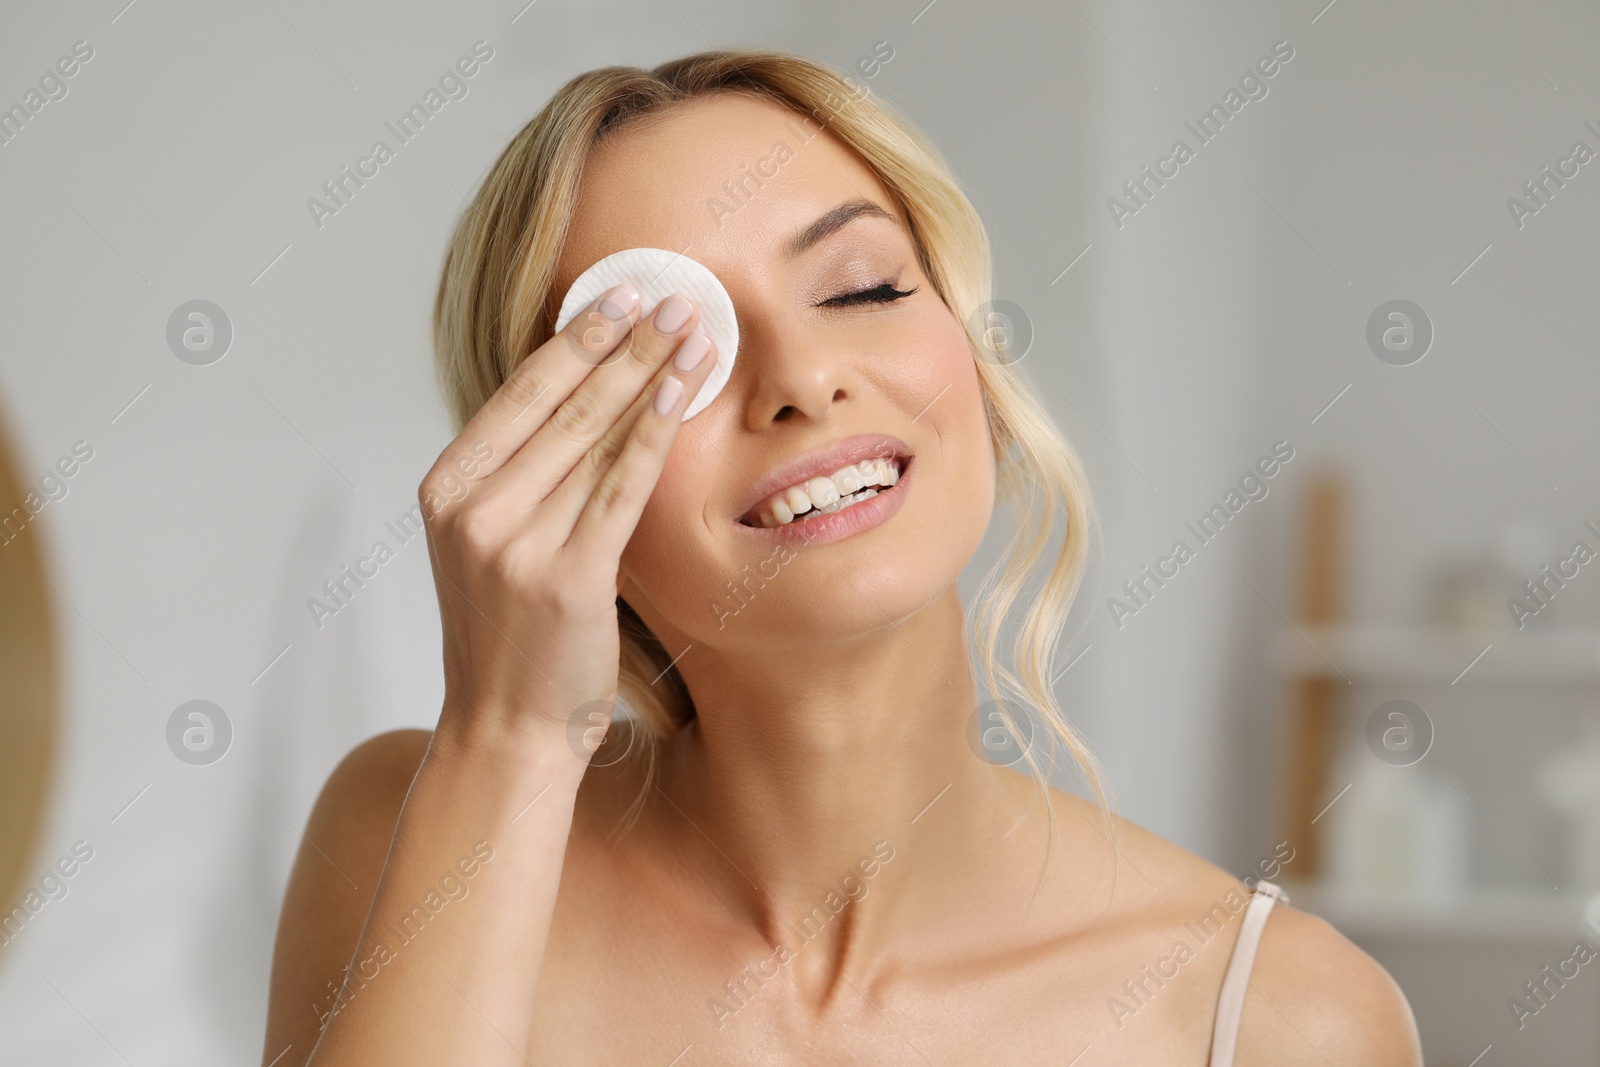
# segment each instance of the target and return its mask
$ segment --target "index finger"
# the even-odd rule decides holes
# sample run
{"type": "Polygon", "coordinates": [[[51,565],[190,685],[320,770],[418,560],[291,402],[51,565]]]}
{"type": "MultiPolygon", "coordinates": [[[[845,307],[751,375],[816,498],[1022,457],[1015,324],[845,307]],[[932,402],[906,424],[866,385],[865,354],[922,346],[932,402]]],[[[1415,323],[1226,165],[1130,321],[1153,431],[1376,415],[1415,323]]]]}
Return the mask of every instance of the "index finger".
{"type": "Polygon", "coordinates": [[[470,480],[482,479],[501,467],[544,423],[549,416],[599,364],[603,363],[630,333],[639,318],[640,294],[626,281],[605,292],[556,333],[525,357],[441,454],[439,463],[461,470],[470,480]]]}

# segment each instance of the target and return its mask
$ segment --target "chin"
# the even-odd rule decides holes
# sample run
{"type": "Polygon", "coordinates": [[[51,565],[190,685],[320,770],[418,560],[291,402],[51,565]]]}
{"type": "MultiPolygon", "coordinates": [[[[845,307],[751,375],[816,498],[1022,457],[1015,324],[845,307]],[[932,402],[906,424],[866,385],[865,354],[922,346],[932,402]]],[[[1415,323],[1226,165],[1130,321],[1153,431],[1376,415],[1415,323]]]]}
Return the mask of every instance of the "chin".
{"type": "Polygon", "coordinates": [[[780,542],[737,571],[730,567],[730,579],[704,587],[713,605],[704,629],[688,637],[710,643],[828,643],[868,634],[908,619],[954,587],[984,530],[945,526],[930,538],[926,524],[898,520],[912,518],[903,511],[897,519],[864,534],[827,544],[794,547],[780,542]]]}

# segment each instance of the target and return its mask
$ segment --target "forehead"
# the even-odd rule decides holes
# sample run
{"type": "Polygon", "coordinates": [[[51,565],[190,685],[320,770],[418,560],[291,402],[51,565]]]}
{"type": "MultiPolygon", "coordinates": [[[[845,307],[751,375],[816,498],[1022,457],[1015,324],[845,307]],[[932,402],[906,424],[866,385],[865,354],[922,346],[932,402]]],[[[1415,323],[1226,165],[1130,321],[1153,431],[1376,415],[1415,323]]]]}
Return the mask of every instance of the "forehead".
{"type": "MultiPolygon", "coordinates": [[[[814,118],[749,94],[728,92],[678,105],[620,133],[595,148],[586,163],[577,205],[559,263],[551,298],[557,305],[575,278],[599,258],[630,247],[655,247],[681,252],[705,264],[729,287],[758,284],[789,262],[783,246],[794,234],[843,201],[865,198],[885,208],[905,230],[903,212],[862,159],[814,118]]],[[[856,225],[889,227],[885,221],[866,221],[856,225]]]]}

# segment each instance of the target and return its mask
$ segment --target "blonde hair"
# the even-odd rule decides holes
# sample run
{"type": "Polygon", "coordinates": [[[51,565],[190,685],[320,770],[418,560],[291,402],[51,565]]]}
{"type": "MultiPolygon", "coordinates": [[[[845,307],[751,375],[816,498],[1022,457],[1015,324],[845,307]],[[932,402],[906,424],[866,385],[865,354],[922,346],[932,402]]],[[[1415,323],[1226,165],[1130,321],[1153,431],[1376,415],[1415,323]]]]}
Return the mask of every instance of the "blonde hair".
{"type": "MultiPolygon", "coordinates": [[[[973,313],[991,300],[991,260],[986,230],[937,149],[897,110],[866,97],[864,86],[808,59],[774,50],[706,51],[646,69],[610,65],[569,80],[504,149],[457,226],[446,259],[435,308],[435,350],[438,370],[457,433],[506,379],[520,360],[551,337],[560,296],[551,290],[588,153],[600,140],[676,104],[726,91],[747,92],[813,118],[861,156],[897,199],[910,225],[923,272],[965,329],[974,353],[997,462],[996,499],[1018,505],[1018,529],[965,617],[977,628],[976,652],[985,686],[1015,736],[1023,736],[1005,698],[1016,693],[1054,741],[1069,753],[1111,826],[1107,784],[1095,758],[1054,701],[1051,684],[1061,629],[1085,571],[1092,506],[1081,463],[1036,395],[1011,364],[994,358],[974,332],[973,313]],[[1031,597],[1015,646],[1021,679],[999,662],[995,649],[1010,610],[1047,550],[1060,508],[1066,512],[1065,536],[1049,565],[1043,588],[1031,597]]],[[[655,743],[691,721],[695,709],[672,656],[619,595],[621,650],[619,692],[654,758],[655,743]]],[[[1046,791],[1049,779],[1028,742],[1023,755],[1046,791]]]]}

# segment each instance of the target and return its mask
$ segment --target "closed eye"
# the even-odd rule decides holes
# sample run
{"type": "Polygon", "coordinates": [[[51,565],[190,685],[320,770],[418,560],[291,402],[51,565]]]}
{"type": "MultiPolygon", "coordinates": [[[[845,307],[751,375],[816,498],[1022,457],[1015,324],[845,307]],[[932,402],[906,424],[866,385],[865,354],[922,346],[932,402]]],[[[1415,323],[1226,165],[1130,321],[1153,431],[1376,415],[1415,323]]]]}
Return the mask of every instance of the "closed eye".
{"type": "Polygon", "coordinates": [[[918,291],[919,286],[905,292],[895,289],[892,284],[886,282],[873,288],[840,295],[825,300],[818,307],[841,307],[869,303],[891,303],[909,296],[918,291]]]}

